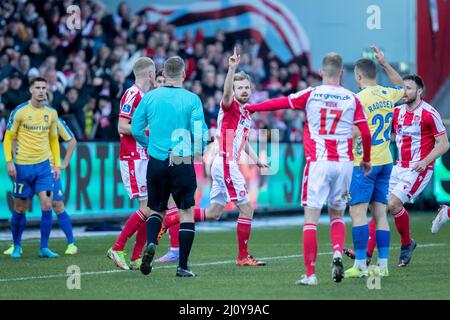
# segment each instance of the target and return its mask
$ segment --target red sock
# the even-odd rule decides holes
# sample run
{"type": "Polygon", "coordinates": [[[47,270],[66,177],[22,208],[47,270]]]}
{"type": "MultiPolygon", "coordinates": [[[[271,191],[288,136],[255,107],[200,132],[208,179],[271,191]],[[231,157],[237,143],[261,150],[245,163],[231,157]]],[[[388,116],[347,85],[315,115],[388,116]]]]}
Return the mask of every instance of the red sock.
{"type": "MultiPolygon", "coordinates": [[[[175,207],[169,209],[164,220],[164,225],[168,228],[172,227],[172,226],[180,223],[178,209],[175,207]]],[[[194,208],[194,221],[197,222],[201,222],[206,220],[206,209],[204,208],[194,208]]]]}
{"type": "Polygon", "coordinates": [[[447,212],[449,219],[450,217],[450,207],[447,212]]]}
{"type": "Polygon", "coordinates": [[[248,241],[250,236],[252,219],[250,218],[239,216],[238,218],[237,225],[238,250],[239,249],[238,255],[238,259],[242,259],[246,258],[249,254],[248,253],[248,241]]]}
{"type": "Polygon", "coordinates": [[[141,255],[144,247],[147,241],[147,222],[144,222],[138,230],[136,236],[135,242],[131,259],[131,261],[135,261],[136,259],[141,258],[141,255]]]}
{"type": "Polygon", "coordinates": [[[317,256],[317,228],[315,224],[305,224],[303,227],[303,248],[304,262],[306,269],[306,275],[309,276],[313,275],[315,272],[315,267],[317,256]]]}
{"type": "Polygon", "coordinates": [[[369,239],[367,248],[367,252],[368,256],[372,257],[376,244],[376,224],[375,219],[372,219],[369,223],[369,239]]]}
{"type": "Polygon", "coordinates": [[[337,251],[342,253],[343,251],[345,240],[346,234],[346,230],[345,223],[342,217],[338,217],[340,218],[335,218],[331,220],[330,229],[330,237],[332,244],[332,249],[333,253],[337,251]]]}
{"type": "Polygon", "coordinates": [[[181,225],[177,224],[169,228],[168,230],[170,241],[170,247],[173,248],[179,248],[179,232],[180,226],[181,225]]]}
{"type": "Polygon", "coordinates": [[[180,223],[179,218],[179,213],[177,208],[175,207],[171,207],[173,208],[169,208],[165,217],[163,221],[164,226],[167,228],[173,227],[172,226],[180,223]]]}
{"type": "Polygon", "coordinates": [[[130,217],[127,221],[124,227],[112,248],[113,250],[122,251],[124,248],[127,241],[141,226],[147,219],[144,214],[141,210],[136,210],[130,217]]]}
{"type": "Polygon", "coordinates": [[[194,208],[194,221],[197,222],[201,222],[206,220],[206,209],[204,208],[194,208]]]}
{"type": "Polygon", "coordinates": [[[409,216],[405,208],[402,208],[398,213],[394,213],[393,216],[394,216],[395,224],[399,233],[400,233],[402,246],[404,245],[408,245],[411,243],[410,232],[410,225],[409,216]]]}

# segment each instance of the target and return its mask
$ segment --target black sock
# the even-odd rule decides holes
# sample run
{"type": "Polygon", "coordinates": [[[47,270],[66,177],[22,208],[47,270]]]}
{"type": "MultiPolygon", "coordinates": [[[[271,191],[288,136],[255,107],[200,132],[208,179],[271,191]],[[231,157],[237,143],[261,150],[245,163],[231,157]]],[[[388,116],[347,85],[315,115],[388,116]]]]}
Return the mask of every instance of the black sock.
{"type": "Polygon", "coordinates": [[[182,269],[187,269],[188,258],[190,253],[195,234],[195,223],[181,223],[179,231],[179,246],[180,244],[179,253],[179,267],[184,268],[182,269]]]}
{"type": "Polygon", "coordinates": [[[156,244],[157,239],[162,223],[162,217],[156,214],[152,214],[149,218],[147,222],[147,244],[153,243],[156,244]]]}

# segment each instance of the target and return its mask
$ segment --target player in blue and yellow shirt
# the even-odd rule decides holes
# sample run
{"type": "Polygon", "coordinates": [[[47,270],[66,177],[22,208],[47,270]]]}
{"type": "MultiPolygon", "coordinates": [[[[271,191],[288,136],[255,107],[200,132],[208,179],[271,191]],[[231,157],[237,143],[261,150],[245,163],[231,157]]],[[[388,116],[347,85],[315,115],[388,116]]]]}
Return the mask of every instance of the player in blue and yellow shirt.
{"type": "Polygon", "coordinates": [[[385,87],[376,84],[376,63],[369,59],[360,59],[355,66],[355,78],[361,90],[357,95],[363,106],[372,136],[372,147],[371,151],[372,171],[369,175],[365,176],[363,171],[358,167],[362,157],[361,140],[358,136],[354,150],[355,165],[350,188],[350,214],[352,218],[352,235],[355,253],[355,265],[344,273],[346,278],[368,276],[366,257],[366,251],[369,239],[369,227],[367,219],[367,212],[370,202],[370,210],[375,220],[376,226],[376,239],[378,251],[378,260],[376,272],[383,276],[388,276],[387,262],[390,242],[390,232],[386,214],[386,208],[388,197],[389,182],[393,161],[390,150],[390,136],[394,105],[404,96],[403,81],[401,77],[384,58],[383,54],[373,45],[375,56],[393,83],[394,87],[385,87]]]}
{"type": "MultiPolygon", "coordinates": [[[[64,193],[62,186],[61,179],[57,179],[54,184],[52,207],[57,216],[59,226],[63,231],[66,236],[68,246],[65,252],[68,255],[75,255],[78,251],[77,247],[75,246],[72,228],[72,224],[69,216],[66,211],[64,201],[64,193]]],[[[65,156],[60,168],[63,170],[67,168],[69,164],[77,143],[77,141],[73,134],[63,119],[58,118],[58,134],[61,139],[67,143],[67,148],[65,156]]],[[[51,154],[51,163],[54,164],[54,160],[51,154]]]]}
{"type": "MultiPolygon", "coordinates": [[[[61,179],[59,179],[54,182],[52,203],[53,211],[56,213],[59,226],[63,231],[66,236],[68,245],[65,254],[68,255],[77,255],[78,249],[75,244],[70,216],[66,212],[64,201],[65,196],[62,187],[61,179]]],[[[58,134],[61,139],[67,143],[67,147],[64,159],[61,165],[61,170],[66,169],[69,164],[77,143],[77,141],[73,134],[65,122],[60,118],[58,118],[58,134]]],[[[6,255],[11,255],[14,250],[14,243],[3,253],[6,255]]],[[[54,162],[52,154],[50,154],[50,161],[53,168],[54,162]]]]}
{"type": "Polygon", "coordinates": [[[56,110],[46,105],[47,95],[47,81],[43,78],[37,77],[32,80],[30,84],[31,99],[15,108],[10,116],[4,140],[4,151],[8,174],[13,180],[14,208],[11,224],[14,246],[11,258],[21,258],[21,238],[26,222],[25,213],[31,199],[37,193],[42,211],[41,226],[41,240],[39,257],[58,257],[48,247],[48,241],[52,225],[52,194],[54,181],[58,180],[60,175],[60,152],[57,127],[58,117],[56,110]],[[12,143],[14,139],[18,145],[14,163],[12,159],[12,143]],[[53,173],[49,159],[50,152],[55,160],[55,167],[53,173]]]}

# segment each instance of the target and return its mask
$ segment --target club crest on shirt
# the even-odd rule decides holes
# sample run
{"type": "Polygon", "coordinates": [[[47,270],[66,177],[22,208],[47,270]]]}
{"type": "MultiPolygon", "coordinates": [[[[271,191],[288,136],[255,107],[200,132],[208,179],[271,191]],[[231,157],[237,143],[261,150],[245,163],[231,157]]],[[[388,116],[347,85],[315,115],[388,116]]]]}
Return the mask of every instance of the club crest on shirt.
{"type": "Polygon", "coordinates": [[[131,112],[131,105],[127,104],[124,104],[121,111],[122,111],[122,113],[126,114],[130,114],[131,112]]]}
{"type": "Polygon", "coordinates": [[[49,121],[49,116],[48,115],[44,115],[44,121],[47,122],[49,121]]]}

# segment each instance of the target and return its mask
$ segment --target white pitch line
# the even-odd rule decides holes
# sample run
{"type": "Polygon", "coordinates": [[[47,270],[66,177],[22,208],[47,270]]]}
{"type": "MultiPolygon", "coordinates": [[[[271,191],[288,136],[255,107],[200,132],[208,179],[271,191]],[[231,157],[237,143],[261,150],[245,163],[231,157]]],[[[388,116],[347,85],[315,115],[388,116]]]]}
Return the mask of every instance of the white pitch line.
{"type": "MultiPolygon", "coordinates": [[[[4,279],[0,279],[0,282],[8,282],[21,281],[36,280],[58,278],[64,278],[75,275],[73,273],[67,274],[60,274],[37,276],[23,277],[4,279]]],[[[217,265],[234,264],[236,260],[222,260],[224,261],[207,262],[203,263],[192,264],[191,267],[197,267],[217,265]]],[[[87,272],[83,272],[79,274],[80,276],[95,275],[99,275],[117,273],[126,272],[126,270],[119,270],[114,270],[99,271],[87,272]]],[[[299,258],[304,256],[301,254],[296,254],[294,255],[263,257],[259,259],[264,260],[273,260],[284,259],[299,258]]],[[[432,243],[430,244],[420,244],[416,247],[422,248],[435,247],[441,247],[447,245],[443,243],[432,243]]],[[[162,269],[171,269],[175,267],[172,265],[168,265],[164,266],[157,266],[153,267],[153,270],[162,269]]],[[[317,255],[319,256],[324,255],[331,255],[333,252],[322,252],[317,255]]],[[[396,247],[392,247],[389,249],[397,249],[401,248],[397,246],[396,247]]]]}

